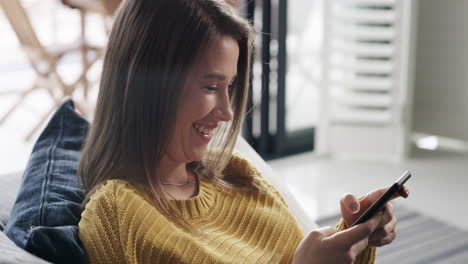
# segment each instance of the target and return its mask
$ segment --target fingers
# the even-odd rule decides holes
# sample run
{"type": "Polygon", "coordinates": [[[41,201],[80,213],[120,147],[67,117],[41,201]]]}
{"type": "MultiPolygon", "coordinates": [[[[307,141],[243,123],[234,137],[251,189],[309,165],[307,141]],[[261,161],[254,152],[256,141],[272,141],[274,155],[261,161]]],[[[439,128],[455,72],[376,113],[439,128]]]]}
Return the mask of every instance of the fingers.
{"type": "Polygon", "coordinates": [[[357,225],[348,229],[338,232],[333,236],[344,242],[343,246],[347,246],[350,247],[355,244],[362,240],[366,240],[379,226],[381,222],[382,215],[378,214],[362,224],[357,225]]]}
{"type": "Polygon", "coordinates": [[[393,212],[393,205],[389,202],[384,208],[384,209],[380,226],[369,238],[369,245],[374,246],[382,246],[391,243],[396,237],[396,230],[397,220],[393,212]]]}
{"type": "Polygon", "coordinates": [[[379,227],[382,227],[387,225],[394,220],[394,221],[396,225],[396,219],[393,212],[393,205],[389,202],[386,204],[385,204],[379,212],[382,216],[382,218],[381,223],[379,227]]]}
{"type": "Polygon", "coordinates": [[[343,209],[344,207],[349,212],[353,214],[357,213],[360,209],[360,204],[358,198],[351,194],[346,194],[340,201],[343,209]]]}
{"type": "Polygon", "coordinates": [[[324,227],[317,229],[314,230],[309,233],[307,241],[310,241],[310,243],[314,243],[311,241],[316,241],[321,240],[324,238],[331,236],[336,233],[336,230],[333,228],[329,226],[325,226],[327,227],[324,227]]]}
{"type": "MultiPolygon", "coordinates": [[[[373,217],[364,223],[339,232],[337,232],[325,238],[322,237],[322,243],[325,247],[334,249],[334,252],[340,252],[343,254],[336,254],[341,261],[338,263],[348,263],[352,263],[356,257],[368,247],[369,243],[369,238],[379,227],[383,219],[383,214],[378,214],[373,217]]],[[[318,232],[310,240],[313,241],[318,239],[321,233],[318,232]]],[[[376,243],[382,243],[386,242],[385,240],[381,240],[376,243]]],[[[343,204],[346,204],[346,197],[344,197],[343,204]]],[[[391,240],[390,236],[387,240],[391,240]]],[[[345,205],[341,206],[345,208],[345,205]]],[[[333,233],[331,232],[327,234],[333,233]]]]}
{"type": "MultiPolygon", "coordinates": [[[[364,210],[371,206],[374,202],[378,200],[390,187],[391,186],[387,187],[386,187],[375,190],[367,194],[359,199],[360,203],[361,210],[364,210]]],[[[399,197],[407,198],[409,195],[409,190],[406,186],[402,186],[389,200],[390,201],[399,197]]]]}
{"type": "Polygon", "coordinates": [[[370,241],[377,241],[382,240],[387,237],[391,235],[392,233],[396,233],[396,220],[395,220],[390,223],[389,224],[379,228],[373,233],[370,235],[369,240],[370,241]]]}
{"type": "MultiPolygon", "coordinates": [[[[375,201],[383,195],[391,186],[386,187],[382,188],[381,188],[371,192],[366,195],[366,198],[371,201],[373,202],[375,201]]],[[[392,200],[399,197],[407,198],[409,195],[409,189],[405,186],[404,185],[389,199],[392,200]]]]}
{"type": "Polygon", "coordinates": [[[367,194],[366,197],[367,198],[366,201],[369,201],[371,203],[375,202],[379,198],[392,186],[386,186],[388,187],[381,188],[373,191],[367,194]]]}
{"type": "Polygon", "coordinates": [[[324,227],[311,231],[303,241],[301,241],[303,247],[308,248],[313,248],[315,244],[331,236],[336,233],[335,229],[329,226],[325,227],[324,227]]]}
{"type": "Polygon", "coordinates": [[[360,205],[359,201],[354,195],[350,194],[347,194],[341,198],[340,203],[341,214],[347,226],[349,226],[356,220],[359,215],[358,213],[360,212],[362,208],[360,205]]]}
{"type": "Polygon", "coordinates": [[[392,243],[395,238],[396,238],[397,234],[396,230],[395,230],[383,238],[382,239],[374,240],[369,239],[368,244],[369,246],[380,247],[392,243]]]}
{"type": "Polygon", "coordinates": [[[409,193],[409,189],[405,186],[404,185],[399,189],[398,194],[398,195],[406,199],[407,197],[408,199],[409,193]]]}
{"type": "Polygon", "coordinates": [[[364,240],[362,240],[351,247],[350,251],[353,259],[354,259],[369,246],[368,240],[366,239],[364,240]]]}
{"type": "Polygon", "coordinates": [[[336,233],[336,229],[330,226],[326,226],[315,230],[311,232],[317,232],[323,237],[328,237],[336,233]]]}

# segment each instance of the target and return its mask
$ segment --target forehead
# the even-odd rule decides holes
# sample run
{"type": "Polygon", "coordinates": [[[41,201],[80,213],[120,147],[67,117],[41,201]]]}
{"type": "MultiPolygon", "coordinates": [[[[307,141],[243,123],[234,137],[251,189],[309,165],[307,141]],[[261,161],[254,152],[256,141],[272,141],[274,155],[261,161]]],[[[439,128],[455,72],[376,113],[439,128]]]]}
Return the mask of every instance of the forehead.
{"type": "Polygon", "coordinates": [[[209,75],[209,73],[216,73],[224,75],[228,77],[234,76],[237,72],[237,65],[239,54],[239,47],[237,41],[231,37],[227,36],[218,36],[208,43],[208,47],[202,52],[198,58],[195,63],[194,71],[198,76],[202,76],[209,75]]]}

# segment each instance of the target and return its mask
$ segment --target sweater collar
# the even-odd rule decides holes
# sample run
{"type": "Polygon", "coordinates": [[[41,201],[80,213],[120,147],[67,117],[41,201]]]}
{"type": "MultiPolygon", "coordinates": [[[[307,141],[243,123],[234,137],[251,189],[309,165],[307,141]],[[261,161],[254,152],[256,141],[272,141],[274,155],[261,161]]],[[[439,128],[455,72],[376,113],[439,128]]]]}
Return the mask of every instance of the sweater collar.
{"type": "Polygon", "coordinates": [[[216,197],[216,191],[212,185],[202,177],[198,177],[199,181],[199,190],[197,195],[188,199],[176,200],[171,200],[180,210],[181,213],[184,218],[194,218],[199,217],[208,212],[210,208],[214,205],[216,197]]]}

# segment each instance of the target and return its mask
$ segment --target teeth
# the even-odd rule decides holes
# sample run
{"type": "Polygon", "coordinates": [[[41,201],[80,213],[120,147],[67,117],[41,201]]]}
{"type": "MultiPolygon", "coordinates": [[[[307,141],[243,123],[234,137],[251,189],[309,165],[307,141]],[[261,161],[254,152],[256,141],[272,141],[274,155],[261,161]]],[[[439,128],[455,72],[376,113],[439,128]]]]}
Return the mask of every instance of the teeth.
{"type": "Polygon", "coordinates": [[[198,125],[196,124],[194,124],[194,128],[200,133],[201,133],[205,135],[211,135],[213,131],[213,129],[206,128],[198,125]]]}

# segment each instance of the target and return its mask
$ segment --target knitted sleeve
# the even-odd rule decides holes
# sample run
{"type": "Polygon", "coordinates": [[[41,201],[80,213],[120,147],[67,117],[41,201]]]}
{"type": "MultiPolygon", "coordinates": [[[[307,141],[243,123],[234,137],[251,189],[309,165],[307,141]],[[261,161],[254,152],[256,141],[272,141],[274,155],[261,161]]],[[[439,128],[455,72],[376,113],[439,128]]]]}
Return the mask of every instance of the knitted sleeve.
{"type": "Polygon", "coordinates": [[[115,195],[115,188],[114,183],[109,182],[104,185],[94,194],[86,205],[85,209],[82,214],[82,217],[79,224],[79,236],[83,244],[88,255],[89,263],[121,263],[125,258],[120,241],[120,236],[115,195]]]}
{"type": "MultiPolygon", "coordinates": [[[[252,174],[259,185],[265,188],[273,195],[279,200],[287,207],[287,204],[282,196],[262,175],[252,164],[245,159],[238,153],[233,153],[231,158],[230,165],[238,170],[238,173],[248,173],[252,174]]],[[[374,247],[368,247],[358,256],[354,263],[357,264],[372,264],[375,262],[376,248],[374,247]]],[[[339,231],[347,229],[345,222],[342,219],[339,224],[336,226],[336,230],[339,231]]]]}
{"type": "MultiPolygon", "coordinates": [[[[374,247],[367,247],[356,259],[354,263],[355,264],[372,264],[375,262],[376,254],[376,248],[374,247]]],[[[341,221],[337,224],[335,228],[337,231],[341,231],[347,229],[346,223],[345,223],[343,219],[341,219],[341,221]]]]}

